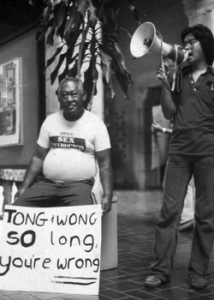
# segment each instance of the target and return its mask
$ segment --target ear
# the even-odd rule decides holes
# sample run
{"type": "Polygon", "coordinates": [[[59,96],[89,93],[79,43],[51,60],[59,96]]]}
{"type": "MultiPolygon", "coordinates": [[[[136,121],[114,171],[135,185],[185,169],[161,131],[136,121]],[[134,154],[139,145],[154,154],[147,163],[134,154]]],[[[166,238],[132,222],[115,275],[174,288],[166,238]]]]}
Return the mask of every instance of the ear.
{"type": "Polygon", "coordinates": [[[87,95],[85,91],[83,91],[82,96],[83,101],[85,101],[87,97],[87,95]]]}

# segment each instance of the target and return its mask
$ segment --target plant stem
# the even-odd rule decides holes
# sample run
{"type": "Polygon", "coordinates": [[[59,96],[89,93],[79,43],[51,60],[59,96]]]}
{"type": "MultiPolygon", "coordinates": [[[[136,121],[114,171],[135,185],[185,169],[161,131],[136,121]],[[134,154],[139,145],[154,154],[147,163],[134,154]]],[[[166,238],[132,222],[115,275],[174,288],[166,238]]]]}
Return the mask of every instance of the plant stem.
{"type": "Polygon", "coordinates": [[[81,74],[82,57],[83,53],[83,49],[87,34],[89,28],[90,22],[89,18],[87,16],[87,25],[85,30],[84,26],[85,28],[85,21],[83,21],[82,30],[82,38],[80,43],[78,59],[77,68],[77,77],[80,78],[81,74]]]}

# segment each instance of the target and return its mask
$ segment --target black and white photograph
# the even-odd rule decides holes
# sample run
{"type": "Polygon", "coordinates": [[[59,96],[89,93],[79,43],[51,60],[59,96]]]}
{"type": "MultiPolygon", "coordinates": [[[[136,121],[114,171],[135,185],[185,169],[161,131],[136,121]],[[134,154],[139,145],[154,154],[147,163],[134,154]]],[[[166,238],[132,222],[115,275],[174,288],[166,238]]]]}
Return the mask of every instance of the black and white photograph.
{"type": "Polygon", "coordinates": [[[214,294],[214,0],[0,0],[0,300],[184,300],[214,300],[214,294]]]}

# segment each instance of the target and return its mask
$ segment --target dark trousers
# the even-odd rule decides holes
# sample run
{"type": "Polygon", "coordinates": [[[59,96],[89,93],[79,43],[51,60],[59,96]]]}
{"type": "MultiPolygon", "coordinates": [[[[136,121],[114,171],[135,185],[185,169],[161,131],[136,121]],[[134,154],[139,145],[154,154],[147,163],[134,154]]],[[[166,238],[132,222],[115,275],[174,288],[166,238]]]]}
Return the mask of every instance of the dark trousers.
{"type": "Polygon", "coordinates": [[[170,155],[166,171],[165,185],[162,208],[160,214],[159,220],[155,229],[155,249],[154,262],[150,268],[150,275],[154,275],[158,277],[163,281],[167,282],[170,280],[173,263],[177,245],[178,235],[178,230],[180,219],[188,184],[192,176],[194,177],[196,194],[195,219],[195,225],[190,260],[188,268],[190,277],[198,276],[207,277],[210,257],[213,245],[214,237],[214,156],[194,156],[170,155]]]}
{"type": "Polygon", "coordinates": [[[94,181],[93,179],[78,181],[71,183],[56,183],[51,181],[47,179],[42,176],[39,176],[36,182],[22,194],[20,196],[17,201],[15,201],[13,205],[18,206],[41,207],[51,207],[68,206],[91,205],[93,204],[91,193],[94,181]]]}

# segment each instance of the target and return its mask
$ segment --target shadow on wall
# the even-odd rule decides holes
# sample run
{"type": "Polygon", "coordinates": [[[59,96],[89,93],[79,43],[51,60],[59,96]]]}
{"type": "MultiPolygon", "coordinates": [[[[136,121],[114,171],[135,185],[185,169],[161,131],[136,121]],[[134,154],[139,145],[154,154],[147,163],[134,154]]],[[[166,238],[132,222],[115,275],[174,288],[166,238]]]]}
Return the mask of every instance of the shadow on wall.
{"type": "Polygon", "coordinates": [[[129,145],[127,130],[127,114],[125,110],[118,110],[113,113],[111,117],[112,119],[110,129],[111,130],[110,134],[112,141],[112,163],[114,171],[114,177],[115,181],[114,188],[117,189],[126,189],[128,190],[137,189],[137,184],[133,183],[129,178],[131,177],[130,167],[128,163],[128,143],[129,145]]]}

